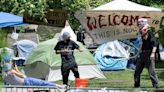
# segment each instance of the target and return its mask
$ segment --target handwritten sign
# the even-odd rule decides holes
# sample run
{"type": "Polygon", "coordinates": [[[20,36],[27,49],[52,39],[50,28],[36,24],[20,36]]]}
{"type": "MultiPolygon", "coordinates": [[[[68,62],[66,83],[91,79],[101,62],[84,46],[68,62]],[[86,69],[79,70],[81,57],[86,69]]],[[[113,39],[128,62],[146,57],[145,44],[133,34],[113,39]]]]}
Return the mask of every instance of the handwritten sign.
{"type": "Polygon", "coordinates": [[[79,11],[75,13],[75,17],[77,18],[86,30],[86,31],[93,39],[95,43],[101,44],[112,40],[121,39],[125,39],[136,38],[138,33],[137,20],[140,18],[144,18],[148,19],[148,22],[150,26],[156,29],[154,30],[159,30],[160,28],[164,28],[164,13],[160,12],[143,12],[125,11],[79,11]]]}
{"type": "Polygon", "coordinates": [[[23,21],[23,22],[28,23],[41,25],[45,25],[59,27],[64,27],[65,26],[65,22],[66,22],[68,16],[67,15],[67,11],[63,10],[49,10],[45,15],[45,19],[40,19],[40,17],[33,17],[28,14],[24,14],[23,21]]]}

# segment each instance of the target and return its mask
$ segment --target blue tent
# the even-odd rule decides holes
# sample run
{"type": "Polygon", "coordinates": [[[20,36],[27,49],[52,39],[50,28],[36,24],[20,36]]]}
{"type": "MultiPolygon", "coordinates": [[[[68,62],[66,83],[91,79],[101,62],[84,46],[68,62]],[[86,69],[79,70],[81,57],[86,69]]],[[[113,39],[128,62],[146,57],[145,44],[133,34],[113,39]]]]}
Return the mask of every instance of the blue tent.
{"type": "Polygon", "coordinates": [[[4,27],[8,27],[11,26],[9,27],[16,26],[24,25],[23,22],[23,17],[12,14],[3,12],[0,12],[0,28],[4,27]]]}
{"type": "Polygon", "coordinates": [[[119,70],[126,69],[127,63],[128,61],[129,53],[128,49],[126,50],[125,48],[130,48],[129,49],[131,48],[127,45],[123,43],[116,40],[114,41],[110,41],[112,42],[105,43],[99,46],[95,52],[94,53],[94,57],[101,70],[119,70]]]}

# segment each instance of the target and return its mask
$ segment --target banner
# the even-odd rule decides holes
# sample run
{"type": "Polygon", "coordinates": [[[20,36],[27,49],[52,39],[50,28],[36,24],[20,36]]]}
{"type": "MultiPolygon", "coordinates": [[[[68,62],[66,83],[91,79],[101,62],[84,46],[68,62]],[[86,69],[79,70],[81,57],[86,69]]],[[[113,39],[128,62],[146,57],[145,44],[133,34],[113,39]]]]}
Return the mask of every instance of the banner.
{"type": "Polygon", "coordinates": [[[144,18],[148,19],[148,22],[150,26],[156,30],[158,30],[162,28],[164,28],[164,13],[162,12],[149,12],[141,11],[143,12],[127,11],[77,11],[75,14],[75,16],[80,22],[86,30],[87,33],[91,36],[95,43],[100,44],[110,41],[118,39],[127,39],[136,38],[138,33],[137,20],[140,18],[144,18]]]}
{"type": "Polygon", "coordinates": [[[49,10],[45,15],[45,19],[41,19],[40,17],[33,17],[26,13],[24,14],[23,18],[23,22],[32,24],[45,25],[57,27],[65,27],[65,23],[67,19],[68,15],[67,16],[68,12],[66,10],[62,10],[52,9],[54,10],[49,10]]]}

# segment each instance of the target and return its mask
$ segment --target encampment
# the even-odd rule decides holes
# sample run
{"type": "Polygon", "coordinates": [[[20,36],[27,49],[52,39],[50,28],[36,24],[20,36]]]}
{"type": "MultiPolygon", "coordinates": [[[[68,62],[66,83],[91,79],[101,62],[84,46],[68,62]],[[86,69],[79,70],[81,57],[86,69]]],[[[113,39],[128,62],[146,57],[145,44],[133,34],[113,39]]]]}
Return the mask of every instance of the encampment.
{"type": "MultiPolygon", "coordinates": [[[[61,65],[61,60],[60,55],[56,54],[54,50],[54,48],[59,39],[59,37],[48,40],[44,42],[38,44],[38,45],[31,53],[27,59],[27,60],[25,63],[25,74],[32,77],[45,79],[49,81],[55,81],[60,80],[62,79],[60,67],[61,65]]],[[[105,78],[105,77],[101,71],[96,64],[96,63],[92,55],[81,43],[77,42],[84,51],[82,52],[75,51],[74,53],[76,61],[77,62],[80,75],[81,78],[88,78],[86,79],[93,78],[105,78]]],[[[74,76],[73,73],[70,73],[69,79],[72,80],[74,80],[74,76]]],[[[66,28],[68,28],[67,26],[66,28]]],[[[70,31],[72,31],[71,29],[70,31]]],[[[62,31],[61,33],[63,33],[62,31]]]]}
{"type": "MultiPolygon", "coordinates": [[[[115,51],[111,51],[112,50],[112,47],[122,47],[119,43],[115,41],[110,41],[112,42],[105,43],[100,46],[94,54],[94,58],[95,58],[98,64],[102,70],[115,70],[124,69],[126,68],[128,59],[127,58],[125,59],[117,59],[113,58],[113,55],[115,53],[119,50],[120,51],[124,49],[125,48],[121,49],[113,49],[115,51]],[[108,55],[107,53],[105,57],[104,55],[105,54],[103,54],[105,50],[103,49],[106,47],[111,48],[110,52],[108,50],[108,55]],[[109,45],[109,43],[111,44],[113,45],[109,45]]],[[[94,12],[103,11],[111,13],[112,10],[115,13],[114,11],[121,11],[119,12],[123,11],[123,12],[125,11],[129,13],[132,12],[133,14],[136,10],[137,12],[140,11],[155,11],[155,12],[159,11],[159,12],[163,10],[157,8],[151,7],[146,6],[142,5],[126,0],[114,0],[110,2],[103,5],[101,5],[98,7],[92,10],[94,12]]],[[[127,26],[117,26],[120,24],[116,25],[115,25],[110,28],[108,26],[107,28],[100,31],[101,30],[97,30],[96,29],[97,33],[101,33],[102,31],[106,32],[110,30],[113,30],[108,33],[112,35],[105,37],[108,38],[114,34],[112,34],[113,33],[111,32],[116,30],[116,33],[123,29],[125,30],[129,30],[128,28],[126,29],[123,28],[127,26]],[[116,29],[114,30],[112,29],[116,29]]],[[[118,18],[121,18],[116,15],[117,16],[118,20],[116,18],[116,21],[116,22],[120,22],[118,21],[120,19],[118,18]]],[[[103,41],[104,39],[99,42],[105,42],[109,41],[109,39],[104,41],[103,41]]],[[[90,32],[95,32],[95,34],[93,33],[94,37],[95,36],[96,32],[94,31],[88,31],[90,32]]],[[[105,26],[105,24],[106,20],[105,23],[103,20],[102,24],[103,26],[103,22],[105,26]]],[[[118,53],[114,55],[114,57],[116,57],[115,55],[116,55],[120,54],[118,53]]],[[[126,57],[123,57],[124,55],[121,56],[124,58],[126,57]]],[[[101,35],[103,34],[98,34],[101,35]]],[[[102,38],[101,36],[100,39],[102,38]]],[[[132,29],[134,29],[133,27],[132,29]]],[[[116,36],[118,36],[117,34],[116,36]]],[[[125,52],[124,54],[126,54],[125,52]]],[[[116,17],[114,18],[115,19],[116,17]]],[[[85,26],[85,23],[84,24],[85,26]]],[[[127,32],[128,34],[128,31],[127,32]]]]}

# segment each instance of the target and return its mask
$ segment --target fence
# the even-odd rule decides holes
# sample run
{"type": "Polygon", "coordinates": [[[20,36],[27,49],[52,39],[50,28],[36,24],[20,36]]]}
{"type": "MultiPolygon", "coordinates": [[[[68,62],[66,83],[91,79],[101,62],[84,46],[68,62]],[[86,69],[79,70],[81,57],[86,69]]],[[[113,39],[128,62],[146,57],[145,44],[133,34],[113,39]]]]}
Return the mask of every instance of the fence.
{"type": "Polygon", "coordinates": [[[53,87],[49,87],[37,86],[5,86],[1,88],[0,92],[164,92],[164,87],[163,89],[159,89],[157,90],[150,88],[136,88],[138,89],[131,88],[124,88],[126,89],[122,88],[89,88],[91,87],[85,88],[76,88],[70,87],[72,88],[61,89],[53,87]]]}

